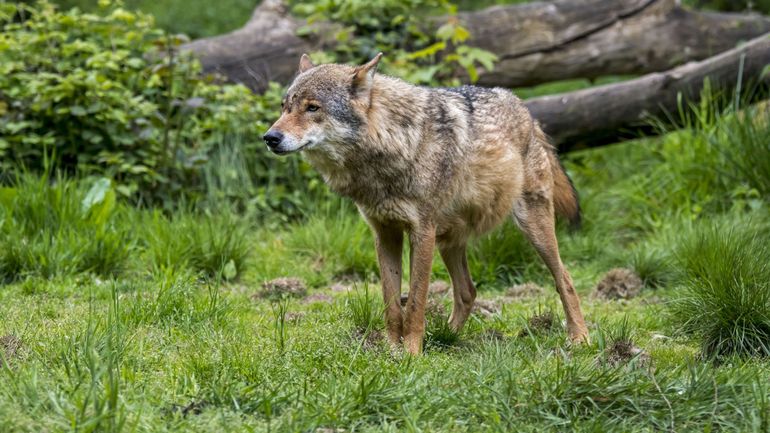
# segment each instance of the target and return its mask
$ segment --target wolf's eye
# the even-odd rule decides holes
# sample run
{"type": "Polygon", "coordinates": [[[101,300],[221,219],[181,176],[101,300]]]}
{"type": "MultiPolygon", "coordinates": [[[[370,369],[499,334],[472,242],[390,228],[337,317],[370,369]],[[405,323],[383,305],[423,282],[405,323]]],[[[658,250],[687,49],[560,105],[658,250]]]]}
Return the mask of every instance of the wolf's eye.
{"type": "Polygon", "coordinates": [[[312,112],[313,112],[317,111],[320,107],[317,105],[313,104],[309,104],[307,107],[307,111],[312,112]]]}

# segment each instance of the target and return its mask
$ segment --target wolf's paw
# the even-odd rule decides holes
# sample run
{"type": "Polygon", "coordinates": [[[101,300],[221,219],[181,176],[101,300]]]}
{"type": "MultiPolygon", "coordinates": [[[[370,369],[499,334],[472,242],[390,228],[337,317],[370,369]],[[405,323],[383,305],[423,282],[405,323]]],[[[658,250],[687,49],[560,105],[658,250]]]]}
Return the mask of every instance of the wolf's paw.
{"type": "Polygon", "coordinates": [[[569,341],[568,341],[570,345],[586,345],[590,344],[590,339],[589,334],[587,329],[583,328],[578,330],[573,331],[569,331],[569,341]]]}

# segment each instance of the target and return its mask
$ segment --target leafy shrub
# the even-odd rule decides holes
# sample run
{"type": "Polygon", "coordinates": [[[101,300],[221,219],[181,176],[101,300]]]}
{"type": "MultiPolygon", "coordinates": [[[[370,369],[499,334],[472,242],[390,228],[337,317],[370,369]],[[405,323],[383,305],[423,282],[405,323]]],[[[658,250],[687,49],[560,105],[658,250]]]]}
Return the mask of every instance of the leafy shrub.
{"type": "Polygon", "coordinates": [[[704,356],[719,357],[731,355],[770,356],[770,267],[766,258],[770,255],[767,228],[744,220],[737,226],[734,220],[729,224],[709,224],[693,229],[681,244],[678,255],[684,277],[682,294],[671,306],[672,315],[683,331],[694,335],[700,339],[704,356]]]}
{"type": "MultiPolygon", "coordinates": [[[[143,0],[124,0],[125,7],[130,10],[139,10],[153,16],[158,26],[172,33],[183,33],[193,38],[218,35],[234,30],[245,23],[258,2],[251,0],[221,0],[216,3],[204,0],[167,1],[143,0]]],[[[97,2],[93,0],[52,0],[63,9],[77,7],[86,12],[93,12],[98,10],[97,2]]]]}
{"type": "MultiPolygon", "coordinates": [[[[377,2],[337,0],[320,0],[308,2],[297,2],[293,9],[295,13],[308,17],[309,24],[320,19],[330,20],[343,26],[336,34],[337,44],[332,52],[317,53],[318,60],[354,63],[364,63],[381,51],[388,53],[383,62],[385,72],[404,78],[412,82],[426,84],[459,84],[457,69],[463,70],[472,83],[478,78],[478,68],[492,69],[496,57],[492,52],[466,45],[471,36],[456,17],[457,7],[448,0],[386,0],[377,2]],[[432,14],[447,14],[447,20],[434,31],[426,30],[425,17],[432,14]]],[[[312,31],[310,27],[300,29],[301,33],[312,31]]]]}
{"type": "Polygon", "coordinates": [[[132,247],[128,237],[129,228],[116,222],[116,194],[108,179],[98,179],[86,194],[84,182],[79,183],[58,179],[52,186],[48,177],[38,178],[22,175],[9,187],[0,188],[0,281],[12,281],[33,275],[48,278],[59,275],[69,275],[82,272],[93,272],[100,275],[109,276],[118,274],[123,270],[132,247]]]}
{"type": "MultiPolygon", "coordinates": [[[[113,6],[104,10],[105,15],[88,14],[73,10],[61,13],[48,3],[40,2],[32,6],[21,4],[0,4],[0,168],[5,173],[22,164],[31,170],[41,170],[49,157],[54,167],[69,173],[77,171],[100,173],[115,180],[117,191],[140,202],[169,204],[184,198],[194,198],[205,192],[206,180],[202,170],[224,142],[240,147],[249,179],[256,185],[284,184],[302,189],[314,175],[298,169],[300,163],[287,164],[267,157],[260,138],[279,105],[281,89],[275,85],[263,96],[254,96],[245,86],[222,84],[212,77],[202,75],[199,63],[187,54],[176,52],[184,38],[170,36],[154,28],[150,17],[113,6]],[[14,21],[14,15],[21,12],[27,18],[20,22],[14,21]]],[[[270,191],[280,198],[282,191],[270,191]]],[[[279,207],[284,200],[273,199],[279,207]]]]}

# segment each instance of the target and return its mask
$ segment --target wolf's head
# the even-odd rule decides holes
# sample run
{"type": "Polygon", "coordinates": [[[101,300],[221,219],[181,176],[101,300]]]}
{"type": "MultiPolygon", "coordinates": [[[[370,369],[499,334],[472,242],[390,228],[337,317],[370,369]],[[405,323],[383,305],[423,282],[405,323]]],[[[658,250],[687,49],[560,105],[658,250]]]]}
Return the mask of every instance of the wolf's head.
{"type": "Polygon", "coordinates": [[[363,65],[355,67],[331,64],[315,66],[306,54],[301,57],[298,74],[283,98],[280,117],[271,127],[263,137],[268,147],[272,152],[281,155],[305,149],[321,149],[327,146],[353,142],[357,138],[370,102],[371,89],[376,67],[383,54],[379,53],[375,58],[363,65]]]}

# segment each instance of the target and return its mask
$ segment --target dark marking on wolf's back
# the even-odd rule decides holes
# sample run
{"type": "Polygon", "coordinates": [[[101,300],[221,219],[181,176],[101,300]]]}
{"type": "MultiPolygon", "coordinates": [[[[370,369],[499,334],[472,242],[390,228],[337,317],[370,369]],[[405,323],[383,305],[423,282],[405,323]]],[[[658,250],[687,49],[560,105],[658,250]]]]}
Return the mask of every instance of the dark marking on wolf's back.
{"type": "Polygon", "coordinates": [[[455,123],[455,119],[450,116],[445,106],[446,101],[438,100],[433,113],[430,113],[434,116],[435,124],[436,138],[444,144],[444,147],[451,147],[456,146],[455,123]]]}
{"type": "Polygon", "coordinates": [[[464,85],[466,86],[457,87],[443,88],[442,90],[461,95],[464,99],[466,108],[469,114],[474,114],[475,108],[474,101],[478,101],[481,94],[489,92],[488,89],[472,86],[464,85]]]}

